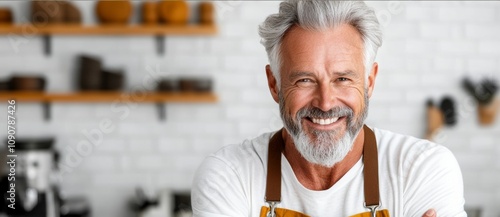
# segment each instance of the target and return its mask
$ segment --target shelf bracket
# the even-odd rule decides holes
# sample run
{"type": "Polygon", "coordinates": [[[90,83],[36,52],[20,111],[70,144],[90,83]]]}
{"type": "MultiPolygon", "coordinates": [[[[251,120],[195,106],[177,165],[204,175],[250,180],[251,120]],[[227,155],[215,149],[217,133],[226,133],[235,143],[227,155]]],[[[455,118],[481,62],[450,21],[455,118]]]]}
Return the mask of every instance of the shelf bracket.
{"type": "Polygon", "coordinates": [[[163,121],[166,119],[166,108],[165,103],[159,102],[157,104],[159,118],[162,122],[163,121]]]}
{"type": "Polygon", "coordinates": [[[49,35],[43,35],[44,51],[45,55],[49,56],[50,54],[51,56],[51,36],[49,35]]]}
{"type": "Polygon", "coordinates": [[[165,51],[165,36],[161,35],[157,35],[156,38],[157,53],[160,55],[164,55],[165,51]]]}
{"type": "Polygon", "coordinates": [[[44,118],[45,121],[49,121],[51,119],[50,106],[51,108],[50,102],[46,101],[42,103],[43,108],[44,118]]]}

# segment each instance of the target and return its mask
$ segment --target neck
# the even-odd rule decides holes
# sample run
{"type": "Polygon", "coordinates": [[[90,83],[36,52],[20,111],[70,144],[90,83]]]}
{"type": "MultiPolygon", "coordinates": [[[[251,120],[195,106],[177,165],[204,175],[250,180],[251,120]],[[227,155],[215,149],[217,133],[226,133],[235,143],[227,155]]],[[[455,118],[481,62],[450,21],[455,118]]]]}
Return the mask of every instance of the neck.
{"type": "Polygon", "coordinates": [[[341,179],[359,160],[362,155],[364,140],[364,131],[363,127],[355,139],[351,150],[342,161],[338,162],[332,167],[327,167],[311,163],[301,156],[295,146],[292,138],[285,129],[282,132],[285,143],[285,147],[283,152],[290,164],[297,178],[302,185],[308,189],[313,190],[324,190],[328,189],[341,179]]]}

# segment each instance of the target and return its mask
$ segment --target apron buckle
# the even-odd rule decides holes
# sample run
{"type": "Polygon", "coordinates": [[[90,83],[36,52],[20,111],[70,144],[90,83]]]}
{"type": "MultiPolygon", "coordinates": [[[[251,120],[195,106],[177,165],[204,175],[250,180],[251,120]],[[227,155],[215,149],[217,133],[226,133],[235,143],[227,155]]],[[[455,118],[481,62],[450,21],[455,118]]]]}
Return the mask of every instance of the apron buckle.
{"type": "Polygon", "coordinates": [[[276,217],[275,209],[277,205],[280,202],[278,201],[268,201],[269,207],[270,207],[270,211],[267,213],[266,217],[276,217]]]}
{"type": "Polygon", "coordinates": [[[377,208],[381,207],[380,206],[380,204],[372,205],[366,205],[366,203],[364,204],[365,208],[366,208],[370,209],[371,217],[376,217],[377,208]]]}

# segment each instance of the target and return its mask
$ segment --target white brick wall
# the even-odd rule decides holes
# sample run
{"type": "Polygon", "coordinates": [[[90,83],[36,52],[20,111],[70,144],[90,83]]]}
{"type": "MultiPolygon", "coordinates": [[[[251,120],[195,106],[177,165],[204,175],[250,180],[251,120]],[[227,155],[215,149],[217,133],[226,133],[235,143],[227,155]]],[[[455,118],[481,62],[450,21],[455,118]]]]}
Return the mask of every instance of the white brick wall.
{"type": "MultiPolygon", "coordinates": [[[[49,91],[69,91],[75,89],[72,85],[75,71],[76,55],[83,53],[100,55],[107,67],[126,69],[128,90],[140,87],[150,68],[154,69],[154,76],[194,74],[214,77],[216,91],[220,99],[220,103],[195,105],[175,104],[166,106],[167,121],[159,121],[155,104],[129,105],[129,112],[121,119],[122,112],[112,108],[112,103],[85,104],[80,103],[52,105],[52,120],[44,123],[40,104],[18,104],[19,136],[55,135],[63,155],[70,155],[69,149],[89,140],[81,131],[97,129],[100,121],[109,118],[115,126],[114,131],[103,135],[102,144],[94,148],[64,175],[63,191],[65,195],[84,194],[92,200],[94,216],[133,216],[127,208],[127,199],[134,195],[134,187],[141,186],[154,191],[165,189],[183,190],[189,188],[195,170],[204,157],[225,145],[254,137],[261,133],[278,129],[281,125],[278,110],[267,89],[264,67],[268,60],[257,33],[258,24],[269,14],[277,11],[278,1],[251,2],[218,1],[215,6],[218,10],[219,35],[215,37],[167,37],[165,56],[156,56],[155,37],[106,37],[58,36],[53,38],[53,54],[49,57],[43,55],[42,39],[29,36],[14,52],[8,37],[0,35],[0,80],[16,72],[41,72],[49,79],[48,86],[49,91]]],[[[369,1],[383,20],[385,39],[378,57],[380,71],[371,105],[368,124],[422,138],[425,130],[425,101],[430,98],[437,101],[447,94],[456,100],[459,113],[457,126],[443,129],[439,141],[454,152],[462,168],[467,206],[481,206],[485,217],[500,217],[500,143],[500,118],[490,127],[478,126],[475,107],[459,85],[463,75],[478,77],[489,75],[500,79],[500,2],[390,2],[369,1]]],[[[1,1],[0,6],[13,7],[16,21],[27,20],[28,2],[1,1]]],[[[93,11],[94,1],[77,1],[86,23],[94,23],[93,11]]],[[[0,137],[5,137],[5,132],[1,131],[0,137]]],[[[7,119],[3,113],[0,120],[7,119]]]]}

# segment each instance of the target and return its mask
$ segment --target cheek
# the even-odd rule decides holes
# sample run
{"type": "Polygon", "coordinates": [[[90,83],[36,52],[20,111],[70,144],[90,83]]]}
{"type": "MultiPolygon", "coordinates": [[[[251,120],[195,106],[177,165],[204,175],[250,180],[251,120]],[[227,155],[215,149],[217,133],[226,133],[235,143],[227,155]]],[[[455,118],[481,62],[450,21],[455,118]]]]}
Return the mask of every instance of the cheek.
{"type": "Polygon", "coordinates": [[[309,104],[311,99],[312,99],[310,91],[306,91],[302,90],[301,91],[295,90],[291,90],[286,93],[284,100],[285,100],[285,105],[286,111],[294,116],[296,115],[299,110],[305,107],[309,104]]]}
{"type": "Polygon", "coordinates": [[[340,92],[339,96],[338,94],[339,99],[352,109],[353,109],[355,113],[359,113],[364,107],[365,106],[364,99],[364,89],[356,88],[352,87],[354,88],[347,88],[340,92]]]}

